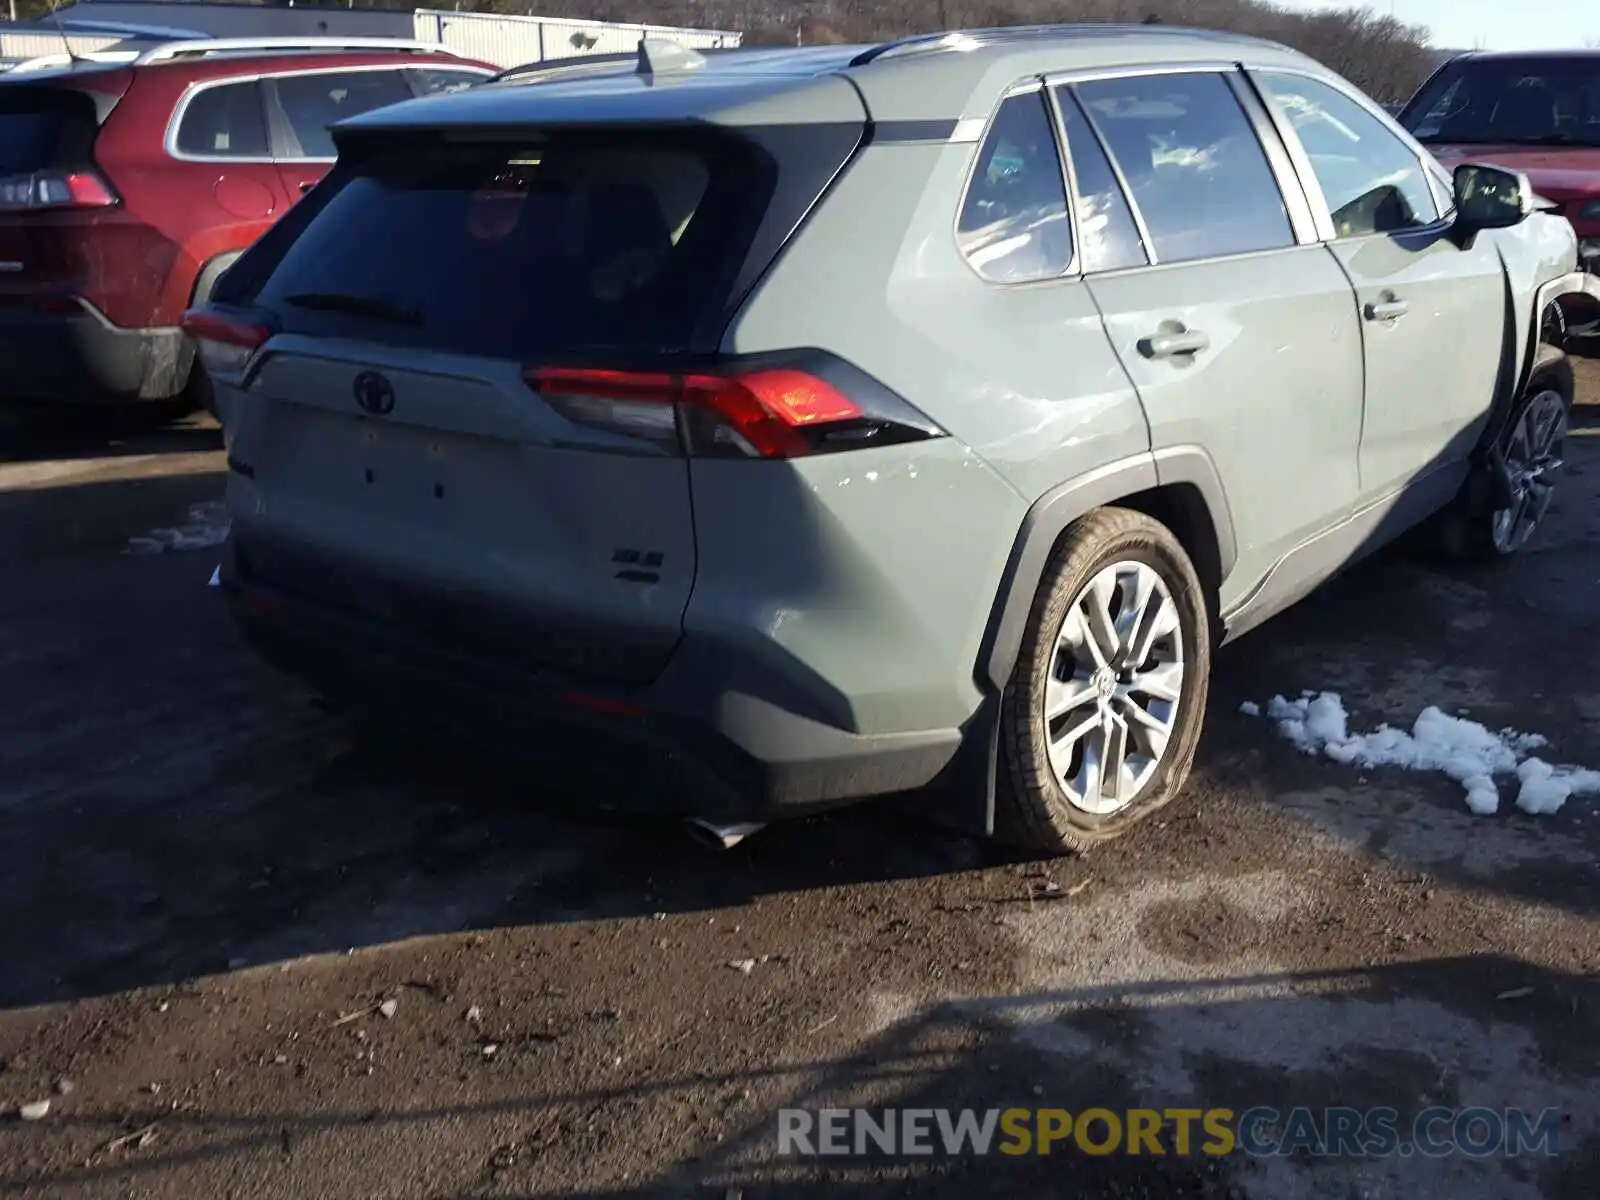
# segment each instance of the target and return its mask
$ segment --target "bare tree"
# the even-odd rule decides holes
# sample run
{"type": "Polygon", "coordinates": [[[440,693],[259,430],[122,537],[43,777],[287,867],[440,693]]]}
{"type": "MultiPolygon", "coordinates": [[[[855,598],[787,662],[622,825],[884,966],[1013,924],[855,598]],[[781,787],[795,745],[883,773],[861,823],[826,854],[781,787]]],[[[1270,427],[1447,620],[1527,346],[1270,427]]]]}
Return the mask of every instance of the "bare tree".
{"type": "MultiPolygon", "coordinates": [[[[1038,23],[1111,21],[1222,29],[1257,36],[1294,47],[1325,63],[1383,102],[1406,100],[1434,66],[1427,31],[1366,7],[1298,12],[1255,0],[934,0],[690,0],[459,0],[466,10],[741,29],[749,41],[793,44],[799,29],[807,42],[830,40],[867,41],[947,28],[1038,23]]],[[[342,0],[355,6],[406,10],[423,3],[454,8],[458,0],[342,0]]],[[[16,0],[19,17],[39,16],[48,10],[49,0],[16,0]]],[[[1600,36],[1587,41],[1600,47],[1600,36]]]]}

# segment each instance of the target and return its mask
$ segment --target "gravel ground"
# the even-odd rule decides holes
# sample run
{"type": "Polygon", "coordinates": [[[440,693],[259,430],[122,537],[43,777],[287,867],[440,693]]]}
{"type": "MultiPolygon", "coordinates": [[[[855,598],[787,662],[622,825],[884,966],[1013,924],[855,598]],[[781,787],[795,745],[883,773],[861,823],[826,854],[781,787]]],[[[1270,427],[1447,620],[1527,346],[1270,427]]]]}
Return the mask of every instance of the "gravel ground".
{"type": "MultiPolygon", "coordinates": [[[[0,1095],[4,1110],[49,1098],[43,1120],[0,1122],[0,1194],[103,1197],[876,1197],[889,1195],[1573,1200],[1594,1195],[1600,1159],[1600,927],[1596,923],[1597,800],[1576,798],[1558,815],[1473,817],[1448,779],[1306,758],[1239,705],[1322,687],[1342,693],[1355,724],[1410,723],[1425,704],[1548,735],[1551,759],[1599,767],[1600,428],[1579,430],[1558,509],[1529,555],[1501,569],[1458,569],[1386,552],[1221,654],[1200,766],[1187,796],[1136,836],[1081,860],[1029,861],[931,827],[904,810],[870,806],[764,832],[726,854],[704,850],[675,825],[596,813],[575,788],[405,747],[372,745],[247,657],[208,588],[223,468],[215,431],[198,422],[152,435],[0,434],[0,1095]],[[1432,1104],[1562,1110],[1556,1158],[1054,1157],[803,1160],[776,1155],[776,1110],[840,1104],[943,1107],[1390,1106],[1407,1115],[1432,1104]]],[[[1600,404],[1600,371],[1584,363],[1585,398],[1600,404]]]]}

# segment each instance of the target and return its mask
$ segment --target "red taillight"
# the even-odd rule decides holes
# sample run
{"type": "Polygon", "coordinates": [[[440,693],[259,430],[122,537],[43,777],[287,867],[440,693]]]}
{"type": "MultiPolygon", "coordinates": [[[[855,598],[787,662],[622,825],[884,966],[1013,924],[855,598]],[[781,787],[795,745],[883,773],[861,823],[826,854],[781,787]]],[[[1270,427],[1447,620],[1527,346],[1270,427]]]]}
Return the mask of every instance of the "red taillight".
{"type": "Polygon", "coordinates": [[[710,419],[711,426],[702,437],[691,436],[691,444],[705,441],[760,458],[792,458],[812,452],[808,429],[864,417],[863,409],[824,380],[794,368],[772,368],[723,375],[634,372],[594,369],[531,367],[524,373],[527,384],[568,417],[649,440],[678,442],[678,433],[673,411],[681,406],[691,423],[696,414],[710,419]]]}
{"type": "Polygon", "coordinates": [[[202,361],[209,372],[224,373],[241,369],[270,337],[273,331],[266,325],[237,320],[203,310],[189,310],[183,314],[180,324],[184,332],[195,340],[202,361]]]}
{"type": "Polygon", "coordinates": [[[93,171],[42,171],[0,179],[0,211],[15,211],[68,208],[97,208],[115,206],[119,201],[107,183],[93,171]]]}

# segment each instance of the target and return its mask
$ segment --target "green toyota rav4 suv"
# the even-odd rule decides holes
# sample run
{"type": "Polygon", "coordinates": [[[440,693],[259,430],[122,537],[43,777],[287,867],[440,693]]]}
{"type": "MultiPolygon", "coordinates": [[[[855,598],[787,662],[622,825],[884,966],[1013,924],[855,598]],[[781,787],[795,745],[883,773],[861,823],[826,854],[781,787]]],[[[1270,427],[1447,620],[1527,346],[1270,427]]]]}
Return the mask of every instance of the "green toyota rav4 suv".
{"type": "Polygon", "coordinates": [[[1513,173],[1465,164],[1451,177],[1374,102],[1302,55],[1261,41],[1156,26],[983,30],[873,46],[754,50],[710,56],[646,40],[635,58],[534,70],[465,92],[402,103],[337,125],[335,169],[221,279],[209,304],[185,317],[217,388],[228,444],[233,528],[220,578],[248,638],[264,656],[351,708],[485,736],[502,749],[577,760],[709,822],[754,822],[887,791],[958,797],[974,825],[1047,849],[1079,848],[1120,832],[1182,787],[1200,735],[1213,648],[1285,608],[1346,564],[1426,518],[1460,551],[1505,556],[1522,546],[1547,506],[1567,427],[1572,374],[1541,333],[1554,297],[1581,287],[1574,235],[1513,173]]]}

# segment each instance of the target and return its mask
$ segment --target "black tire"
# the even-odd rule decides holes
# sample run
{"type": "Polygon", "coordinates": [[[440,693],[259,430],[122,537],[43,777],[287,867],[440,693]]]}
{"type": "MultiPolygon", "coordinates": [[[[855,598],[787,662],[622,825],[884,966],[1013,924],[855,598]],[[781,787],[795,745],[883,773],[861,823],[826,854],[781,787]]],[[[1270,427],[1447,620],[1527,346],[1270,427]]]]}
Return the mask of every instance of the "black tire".
{"type": "Polygon", "coordinates": [[[1002,760],[997,788],[996,838],[1049,853],[1079,853],[1112,838],[1170,801],[1186,782],[1198,744],[1208,692],[1212,633],[1206,594],[1191,561],[1172,531],[1151,517],[1131,509],[1105,508],[1086,515],[1069,528],[1045,570],[1026,626],[1017,665],[1003,700],[1001,723],[1002,760]],[[1050,764],[1043,706],[1047,683],[1056,660],[1057,641],[1070,607],[1100,570],[1119,562],[1142,564],[1157,572],[1177,611],[1185,665],[1170,738],[1153,774],[1126,807],[1100,816],[1071,802],[1050,764]]]}
{"type": "Polygon", "coordinates": [[[192,362],[184,393],[184,400],[187,410],[186,414],[202,410],[220,423],[220,417],[216,408],[214,390],[208,375],[197,355],[192,362]]]}
{"type": "MultiPolygon", "coordinates": [[[[1469,561],[1495,562],[1514,556],[1526,542],[1508,549],[1497,543],[1495,532],[1497,507],[1493,498],[1497,490],[1486,477],[1488,468],[1476,469],[1455,499],[1434,519],[1431,542],[1452,558],[1469,561]]],[[[1502,448],[1534,402],[1546,393],[1555,392],[1561,396],[1565,421],[1570,422],[1575,389],[1573,368],[1565,352],[1545,343],[1540,346],[1528,384],[1513,406],[1502,435],[1502,448]]]]}

